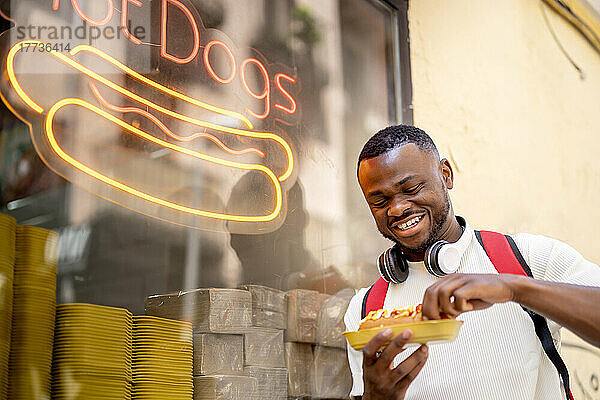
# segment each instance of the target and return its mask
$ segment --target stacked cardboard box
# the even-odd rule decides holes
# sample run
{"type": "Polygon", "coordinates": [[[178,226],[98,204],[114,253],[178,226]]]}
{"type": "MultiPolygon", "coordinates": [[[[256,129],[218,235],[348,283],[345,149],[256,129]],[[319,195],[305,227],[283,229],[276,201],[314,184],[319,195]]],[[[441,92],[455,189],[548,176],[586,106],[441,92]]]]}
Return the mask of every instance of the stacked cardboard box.
{"type": "Polygon", "coordinates": [[[288,371],[288,392],[289,398],[309,398],[312,394],[313,352],[312,346],[316,343],[317,320],[319,312],[327,296],[312,290],[296,289],[287,292],[288,300],[287,327],[285,341],[285,358],[288,371]]]}
{"type": "Polygon", "coordinates": [[[205,375],[243,375],[244,345],[243,335],[223,334],[194,334],[194,376],[205,375]]]}
{"type": "Polygon", "coordinates": [[[198,289],[182,292],[151,296],[146,299],[146,314],[192,322],[194,334],[194,400],[244,400],[256,395],[257,379],[243,376],[244,346],[244,333],[251,325],[252,296],[248,291],[235,289],[198,289]]]}
{"type": "Polygon", "coordinates": [[[284,330],[286,327],[286,318],[287,308],[286,293],[276,289],[258,285],[244,285],[239,288],[249,291],[252,297],[252,326],[270,328],[284,330]]]}
{"type": "Polygon", "coordinates": [[[317,318],[320,310],[328,296],[315,291],[310,290],[296,289],[288,292],[288,312],[286,338],[286,342],[295,342],[316,344],[317,318]]]}
{"type": "Polygon", "coordinates": [[[346,350],[335,348],[317,345],[314,349],[312,397],[319,399],[348,399],[352,386],[352,378],[347,357],[346,350]]]}
{"type": "Polygon", "coordinates": [[[326,299],[318,314],[316,333],[316,340],[319,345],[338,348],[342,349],[346,349],[347,339],[342,335],[345,330],[344,316],[351,300],[355,293],[354,289],[344,289],[337,293],[326,299]]]}
{"type": "Polygon", "coordinates": [[[252,328],[247,329],[244,335],[244,374],[257,378],[259,398],[276,400],[287,399],[287,372],[285,368],[284,349],[284,330],[286,326],[287,301],[285,292],[264,286],[254,285],[245,285],[240,288],[249,291],[252,297],[252,328]]]}
{"type": "Polygon", "coordinates": [[[332,297],[310,290],[298,289],[284,292],[258,285],[248,285],[235,289],[201,289],[148,297],[146,301],[146,314],[193,322],[194,336],[194,399],[199,400],[270,400],[347,399],[352,383],[345,350],[346,341],[341,334],[344,330],[343,316],[354,291],[343,291],[332,297]]]}
{"type": "Polygon", "coordinates": [[[194,400],[247,400],[257,398],[258,394],[258,386],[257,379],[252,377],[246,376],[214,375],[212,376],[200,376],[194,377],[194,400]]]}
{"type": "Polygon", "coordinates": [[[287,368],[272,368],[256,366],[246,366],[244,370],[245,375],[256,378],[258,383],[258,389],[255,397],[248,397],[249,400],[287,400],[288,393],[287,390],[287,368]]]}
{"type": "Polygon", "coordinates": [[[193,322],[194,340],[194,367],[195,399],[210,400],[215,399],[224,400],[259,399],[280,400],[287,399],[287,371],[285,367],[283,334],[285,326],[286,299],[285,293],[274,289],[254,285],[238,289],[200,289],[183,292],[151,296],[146,299],[146,314],[193,322]],[[274,322],[269,317],[270,313],[276,316],[274,322]]]}
{"type": "Polygon", "coordinates": [[[244,366],[258,366],[276,368],[285,368],[283,332],[283,330],[254,327],[248,329],[244,335],[244,366]]]}
{"type": "Polygon", "coordinates": [[[242,334],[251,324],[252,299],[249,291],[233,289],[196,289],[192,290],[162,295],[149,296],[146,300],[146,314],[167,318],[190,321],[193,325],[194,333],[223,333],[242,334]]]}
{"type": "Polygon", "coordinates": [[[295,399],[310,397],[312,392],[313,349],[311,344],[304,343],[285,342],[285,360],[288,371],[288,396],[295,399]]]}

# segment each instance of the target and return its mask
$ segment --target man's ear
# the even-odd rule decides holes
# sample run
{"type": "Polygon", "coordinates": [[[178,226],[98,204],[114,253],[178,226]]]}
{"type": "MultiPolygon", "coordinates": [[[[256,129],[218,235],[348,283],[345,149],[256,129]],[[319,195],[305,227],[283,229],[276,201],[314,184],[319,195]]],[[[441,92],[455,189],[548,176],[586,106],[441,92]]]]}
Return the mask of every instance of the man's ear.
{"type": "Polygon", "coordinates": [[[452,167],[449,161],[445,158],[443,158],[440,162],[440,172],[442,180],[444,184],[447,189],[452,189],[453,187],[453,179],[454,179],[452,167]]]}

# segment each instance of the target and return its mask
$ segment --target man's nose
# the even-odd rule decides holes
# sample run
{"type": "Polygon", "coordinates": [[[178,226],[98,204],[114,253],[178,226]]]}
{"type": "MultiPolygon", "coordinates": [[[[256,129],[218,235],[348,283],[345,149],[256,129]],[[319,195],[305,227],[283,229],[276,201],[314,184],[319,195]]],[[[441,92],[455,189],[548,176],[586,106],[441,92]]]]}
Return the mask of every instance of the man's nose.
{"type": "Polygon", "coordinates": [[[392,200],[387,212],[388,216],[399,217],[403,215],[411,206],[410,202],[408,201],[404,198],[396,198],[392,200]]]}

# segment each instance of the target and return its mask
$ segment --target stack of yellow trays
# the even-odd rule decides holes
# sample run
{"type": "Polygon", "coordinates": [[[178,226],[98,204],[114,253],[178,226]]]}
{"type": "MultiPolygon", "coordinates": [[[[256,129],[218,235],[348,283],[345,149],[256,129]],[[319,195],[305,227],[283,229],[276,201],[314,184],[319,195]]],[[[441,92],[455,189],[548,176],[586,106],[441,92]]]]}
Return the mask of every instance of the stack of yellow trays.
{"type": "Polygon", "coordinates": [[[50,397],[51,370],[56,298],[57,250],[58,234],[41,228],[26,226],[16,226],[16,235],[13,298],[13,309],[8,392],[8,399],[41,399],[50,397]]]}
{"type": "Polygon", "coordinates": [[[16,222],[13,218],[0,213],[0,399],[6,399],[8,387],[8,372],[10,349],[13,300],[13,289],[15,249],[16,222]]]}
{"type": "Polygon", "coordinates": [[[132,314],[124,309],[88,304],[75,304],[58,304],[56,312],[56,325],[52,374],[52,399],[84,399],[88,400],[105,399],[131,399],[132,314]]]}
{"type": "Polygon", "coordinates": [[[149,316],[134,316],[133,331],[133,386],[132,399],[141,400],[191,400],[193,396],[193,343],[192,324],[188,322],[178,321],[149,316]]]}

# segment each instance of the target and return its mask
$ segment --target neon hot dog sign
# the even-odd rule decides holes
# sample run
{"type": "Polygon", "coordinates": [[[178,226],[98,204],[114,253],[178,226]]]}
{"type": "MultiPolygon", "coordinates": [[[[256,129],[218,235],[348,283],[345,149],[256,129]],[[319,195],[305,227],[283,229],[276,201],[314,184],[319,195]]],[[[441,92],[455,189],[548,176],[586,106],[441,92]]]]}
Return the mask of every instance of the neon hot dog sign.
{"type": "Polygon", "coordinates": [[[296,173],[295,152],[284,130],[298,120],[299,106],[296,100],[299,84],[298,79],[286,66],[268,63],[257,51],[237,48],[225,34],[213,29],[204,29],[201,18],[193,7],[182,0],[122,0],[120,13],[114,12],[113,0],[105,0],[104,14],[86,12],[77,0],[53,0],[48,13],[70,12],[95,31],[120,30],[121,38],[107,46],[84,44],[61,46],[39,39],[11,40],[9,32],[2,36],[2,99],[11,110],[30,126],[32,139],[38,153],[49,167],[67,179],[104,198],[150,216],[186,226],[204,229],[223,229],[239,233],[267,232],[277,228],[286,215],[286,191],[294,184],[296,173]],[[159,43],[145,43],[130,26],[132,12],[153,5],[158,8],[159,24],[155,24],[159,43]],[[140,59],[153,65],[148,74],[139,72],[140,59]],[[249,177],[253,177],[242,193],[236,193],[236,185],[249,177]]]}

